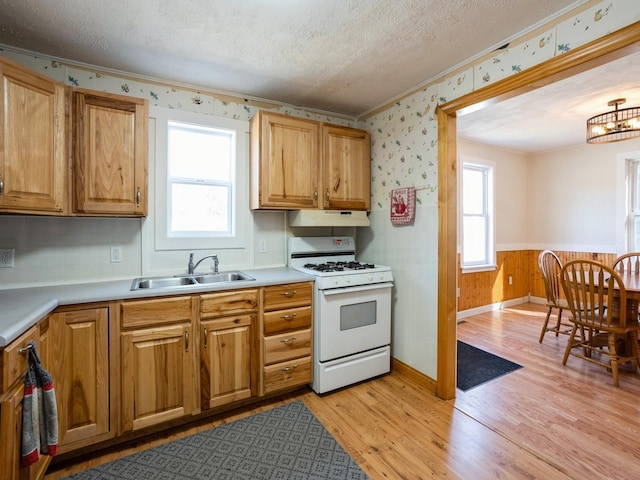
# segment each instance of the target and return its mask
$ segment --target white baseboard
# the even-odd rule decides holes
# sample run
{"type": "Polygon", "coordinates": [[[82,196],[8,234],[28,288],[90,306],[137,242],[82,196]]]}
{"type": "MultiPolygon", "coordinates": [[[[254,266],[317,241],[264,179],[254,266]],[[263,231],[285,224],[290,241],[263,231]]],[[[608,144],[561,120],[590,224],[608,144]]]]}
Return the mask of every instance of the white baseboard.
{"type": "Polygon", "coordinates": [[[526,296],[518,298],[479,307],[457,312],[456,319],[458,320],[475,315],[492,311],[494,311],[528,302],[545,304],[547,300],[536,297],[526,296]]]}

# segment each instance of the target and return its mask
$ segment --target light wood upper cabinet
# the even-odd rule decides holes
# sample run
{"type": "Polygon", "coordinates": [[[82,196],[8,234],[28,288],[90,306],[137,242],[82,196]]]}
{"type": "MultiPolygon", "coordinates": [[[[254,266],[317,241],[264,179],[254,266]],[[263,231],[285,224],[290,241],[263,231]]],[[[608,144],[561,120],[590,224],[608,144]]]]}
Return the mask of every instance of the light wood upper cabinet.
{"type": "Polygon", "coordinates": [[[258,111],[251,121],[251,209],[286,209],[370,210],[370,136],[366,131],[322,123],[317,121],[262,111],[258,111]]]}
{"type": "Polygon", "coordinates": [[[114,402],[110,393],[109,318],[109,307],[99,307],[57,312],[51,315],[49,326],[49,344],[54,346],[55,353],[51,352],[49,365],[56,380],[55,390],[58,403],[59,430],[58,435],[59,453],[64,453],[68,451],[114,437],[116,429],[112,428],[110,407],[114,402]]]}
{"type": "Polygon", "coordinates": [[[72,94],[73,102],[73,211],[77,214],[119,216],[145,216],[147,212],[148,114],[148,101],[141,99],[80,89],[74,89],[72,94]]]}
{"type": "Polygon", "coordinates": [[[319,122],[273,113],[258,111],[251,121],[251,209],[295,209],[316,208],[318,204],[318,173],[320,126],[319,122]]]}
{"type": "Polygon", "coordinates": [[[68,142],[68,131],[66,123],[66,91],[64,85],[0,57],[0,95],[2,106],[0,113],[0,212],[55,215],[67,214],[68,142]]]}
{"type": "Polygon", "coordinates": [[[334,210],[370,210],[370,184],[371,180],[370,167],[370,135],[366,131],[326,124],[322,124],[324,196],[323,201],[325,209],[334,210]]]}

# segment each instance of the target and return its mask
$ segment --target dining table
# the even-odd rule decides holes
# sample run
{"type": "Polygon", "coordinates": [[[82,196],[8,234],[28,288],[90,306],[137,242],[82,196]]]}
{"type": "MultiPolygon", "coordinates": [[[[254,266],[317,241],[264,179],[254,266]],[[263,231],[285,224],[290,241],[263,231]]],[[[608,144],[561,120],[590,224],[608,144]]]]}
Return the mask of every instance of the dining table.
{"type": "MultiPolygon", "coordinates": [[[[617,272],[620,277],[625,288],[627,301],[626,314],[627,319],[632,320],[638,320],[640,312],[640,272],[631,271],[627,271],[622,273],[617,272]]],[[[615,300],[614,302],[614,308],[615,306],[615,300]]]]}

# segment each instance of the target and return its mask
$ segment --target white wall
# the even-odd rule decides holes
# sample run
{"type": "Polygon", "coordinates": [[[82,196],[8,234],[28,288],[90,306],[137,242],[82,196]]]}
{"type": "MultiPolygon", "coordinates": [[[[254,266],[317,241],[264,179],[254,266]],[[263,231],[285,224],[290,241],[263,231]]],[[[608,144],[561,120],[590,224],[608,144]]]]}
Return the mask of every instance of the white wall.
{"type": "Polygon", "coordinates": [[[582,145],[538,154],[531,157],[529,172],[530,191],[529,200],[529,220],[528,237],[532,248],[549,248],[557,250],[591,252],[616,253],[616,234],[620,220],[617,210],[617,200],[622,193],[624,199],[624,183],[620,184],[617,157],[621,153],[640,149],[640,139],[601,145],[582,145]]]}
{"type": "Polygon", "coordinates": [[[529,161],[528,155],[494,147],[458,138],[457,145],[458,156],[469,156],[494,162],[495,166],[495,238],[497,251],[528,249],[528,239],[527,232],[528,228],[527,207],[530,188],[527,176],[529,161]]]}

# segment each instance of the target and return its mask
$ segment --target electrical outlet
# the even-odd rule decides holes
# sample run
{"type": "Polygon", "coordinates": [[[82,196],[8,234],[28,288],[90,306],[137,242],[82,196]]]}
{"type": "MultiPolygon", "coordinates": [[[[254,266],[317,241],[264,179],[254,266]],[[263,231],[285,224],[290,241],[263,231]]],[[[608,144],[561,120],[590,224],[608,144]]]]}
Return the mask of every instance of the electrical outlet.
{"type": "Polygon", "coordinates": [[[261,239],[260,241],[259,239],[259,252],[262,253],[266,253],[267,251],[267,242],[265,239],[261,239]]]}
{"type": "Polygon", "coordinates": [[[14,268],[14,261],[15,249],[11,248],[0,249],[0,268],[14,268]]]}
{"type": "Polygon", "coordinates": [[[122,261],[122,253],[121,246],[119,245],[115,245],[110,247],[110,259],[111,263],[121,263],[122,261]]]}
{"type": "Polygon", "coordinates": [[[513,284],[513,280],[512,275],[509,275],[508,278],[508,285],[512,285],[513,284]]]}

